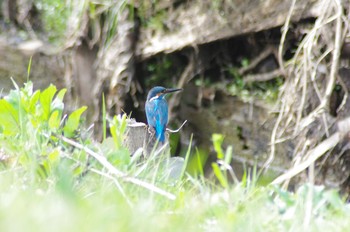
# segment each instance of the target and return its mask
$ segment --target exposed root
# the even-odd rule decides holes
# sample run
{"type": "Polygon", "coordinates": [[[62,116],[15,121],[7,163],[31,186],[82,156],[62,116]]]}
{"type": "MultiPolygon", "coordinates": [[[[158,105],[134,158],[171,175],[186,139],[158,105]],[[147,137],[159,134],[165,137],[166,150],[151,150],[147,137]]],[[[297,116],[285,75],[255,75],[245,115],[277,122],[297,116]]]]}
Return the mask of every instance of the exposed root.
{"type": "Polygon", "coordinates": [[[301,42],[292,60],[284,64],[282,60],[283,54],[283,47],[286,31],[288,27],[291,13],[287,19],[281,40],[279,51],[278,59],[282,69],[287,77],[284,85],[281,90],[279,116],[275,125],[271,138],[271,151],[270,156],[264,167],[268,167],[275,155],[275,145],[277,141],[290,136],[295,139],[295,144],[299,144],[295,149],[293,159],[294,167],[276,179],[273,183],[279,183],[287,181],[303,171],[312,165],[321,157],[336,146],[337,146],[344,136],[338,132],[332,134],[330,130],[334,130],[334,118],[329,114],[331,96],[338,81],[345,93],[337,112],[339,112],[344,106],[348,97],[347,87],[338,76],[339,64],[341,49],[346,31],[345,25],[347,24],[343,6],[340,0],[324,0],[320,2],[320,9],[324,11],[317,19],[314,25],[306,34],[304,38],[301,42]]]}
{"type": "Polygon", "coordinates": [[[252,70],[261,62],[269,56],[275,53],[275,48],[271,46],[268,46],[265,50],[261,52],[258,56],[251,61],[250,64],[239,69],[238,72],[241,76],[242,75],[252,70]]]}
{"type": "Polygon", "coordinates": [[[277,69],[270,72],[259,74],[249,75],[245,77],[243,79],[245,83],[258,82],[263,82],[271,80],[280,76],[284,74],[283,73],[280,69],[277,69]]]}

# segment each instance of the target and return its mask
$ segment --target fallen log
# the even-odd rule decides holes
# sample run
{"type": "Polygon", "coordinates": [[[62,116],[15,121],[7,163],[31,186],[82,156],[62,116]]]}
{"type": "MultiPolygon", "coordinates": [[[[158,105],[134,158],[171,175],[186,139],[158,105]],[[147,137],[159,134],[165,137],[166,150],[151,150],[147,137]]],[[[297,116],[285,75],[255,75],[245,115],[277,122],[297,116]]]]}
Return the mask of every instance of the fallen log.
{"type": "Polygon", "coordinates": [[[169,153],[170,149],[167,135],[164,143],[158,143],[154,134],[154,130],[149,128],[145,123],[138,122],[134,119],[127,119],[127,126],[125,138],[123,142],[124,146],[126,146],[132,155],[141,148],[144,158],[154,153],[169,153]]]}

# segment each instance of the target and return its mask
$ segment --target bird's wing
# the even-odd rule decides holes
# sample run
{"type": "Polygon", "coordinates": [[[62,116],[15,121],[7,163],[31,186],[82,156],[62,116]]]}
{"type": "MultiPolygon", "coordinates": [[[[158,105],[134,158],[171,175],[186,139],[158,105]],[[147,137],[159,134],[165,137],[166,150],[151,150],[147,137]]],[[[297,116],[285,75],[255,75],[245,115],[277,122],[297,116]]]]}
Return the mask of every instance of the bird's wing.
{"type": "Polygon", "coordinates": [[[168,107],[167,103],[163,98],[162,100],[156,101],[156,120],[157,124],[156,126],[156,130],[161,133],[164,133],[166,126],[168,122],[168,107]]]}
{"type": "Polygon", "coordinates": [[[157,137],[161,140],[159,141],[164,141],[165,136],[165,132],[166,126],[168,122],[168,107],[167,102],[163,99],[156,99],[146,103],[146,113],[147,119],[149,126],[151,126],[155,129],[157,137]]]}
{"type": "Polygon", "coordinates": [[[154,102],[152,101],[150,102],[146,102],[145,111],[146,109],[146,114],[148,125],[154,127],[155,129],[156,125],[156,113],[154,109],[156,108],[154,107],[156,107],[154,102]]]}

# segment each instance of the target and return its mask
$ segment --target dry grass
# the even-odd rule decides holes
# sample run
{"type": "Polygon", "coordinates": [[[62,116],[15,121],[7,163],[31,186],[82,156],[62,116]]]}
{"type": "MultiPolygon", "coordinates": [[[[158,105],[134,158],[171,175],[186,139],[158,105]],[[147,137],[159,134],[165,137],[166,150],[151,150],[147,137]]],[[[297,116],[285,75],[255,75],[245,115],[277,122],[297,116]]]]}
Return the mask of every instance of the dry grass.
{"type": "MultiPolygon", "coordinates": [[[[348,29],[348,19],[344,14],[345,10],[340,0],[323,0],[319,2],[319,8],[322,12],[321,16],[317,18],[315,22],[311,28],[304,28],[305,32],[305,36],[298,47],[294,56],[290,61],[283,63],[282,56],[283,46],[289,23],[289,19],[286,21],[279,51],[279,62],[287,77],[280,94],[279,113],[277,121],[271,137],[271,152],[270,157],[265,166],[269,166],[275,155],[275,145],[286,140],[294,140],[296,144],[293,158],[294,168],[274,181],[279,183],[288,180],[303,171],[309,167],[314,165],[315,161],[338,144],[341,138],[337,132],[329,131],[335,122],[333,117],[329,115],[330,103],[330,98],[336,84],[342,82],[338,75],[341,47],[348,29]]],[[[338,108],[338,112],[343,107],[348,96],[346,88],[342,86],[346,93],[341,104],[338,108]]],[[[293,6],[290,10],[292,14],[293,6]]]]}

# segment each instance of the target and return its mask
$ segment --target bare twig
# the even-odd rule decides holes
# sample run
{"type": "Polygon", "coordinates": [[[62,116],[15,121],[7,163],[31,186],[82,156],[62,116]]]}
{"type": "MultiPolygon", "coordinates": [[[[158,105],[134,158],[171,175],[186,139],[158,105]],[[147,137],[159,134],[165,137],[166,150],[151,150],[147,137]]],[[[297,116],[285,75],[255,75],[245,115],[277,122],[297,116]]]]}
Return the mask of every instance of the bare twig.
{"type": "Polygon", "coordinates": [[[319,158],[329,150],[336,146],[342,138],[340,133],[338,132],[335,133],[313,149],[308,153],[308,159],[296,166],[291,169],[284,174],[275,179],[272,183],[273,184],[279,184],[285,181],[290,179],[298,174],[303,171],[311,165],[319,158]]]}
{"type": "Polygon", "coordinates": [[[74,141],[63,136],[59,136],[59,138],[63,140],[65,142],[75,147],[84,151],[89,155],[96,159],[98,162],[112,174],[119,178],[120,178],[124,181],[132,183],[140,186],[159,194],[164,196],[171,200],[175,200],[176,196],[152,184],[143,181],[133,177],[129,176],[115,168],[104,156],[99,154],[84,146],[74,141]]]}
{"type": "Polygon", "coordinates": [[[339,76],[338,80],[344,92],[344,96],[340,105],[339,106],[336,110],[336,111],[338,114],[345,105],[348,98],[349,92],[349,91],[341,76],[339,76]]]}
{"type": "Polygon", "coordinates": [[[283,73],[280,69],[276,69],[276,70],[270,72],[259,74],[249,75],[245,77],[243,79],[245,83],[258,82],[262,82],[271,80],[278,77],[279,76],[283,75],[283,73]]]}
{"type": "Polygon", "coordinates": [[[272,182],[272,184],[279,184],[285,181],[289,180],[306,169],[307,168],[314,164],[315,161],[321,157],[328,151],[335,147],[345,136],[347,136],[350,130],[350,117],[338,122],[337,128],[338,126],[338,132],[336,132],[331,136],[318,145],[313,149],[307,153],[304,157],[308,157],[303,161],[297,164],[291,169],[285,173],[286,174],[281,175],[272,182]]]}
{"type": "MultiPolygon", "coordinates": [[[[332,149],[339,144],[345,136],[348,136],[350,124],[348,121],[342,124],[338,123],[338,132],[332,134],[329,130],[333,121],[328,116],[327,111],[331,95],[334,89],[337,79],[346,93],[339,108],[343,107],[348,95],[348,91],[341,79],[337,76],[339,63],[341,46],[344,39],[345,27],[344,23],[343,10],[340,0],[323,0],[321,3],[322,12],[311,29],[307,33],[299,45],[291,62],[287,63],[285,67],[292,76],[287,78],[282,90],[280,108],[280,113],[271,136],[271,154],[264,167],[269,166],[275,155],[275,150],[274,145],[279,137],[286,131],[294,131],[293,137],[297,139],[294,151],[295,156],[293,160],[294,166],[288,171],[274,180],[272,184],[288,183],[290,179],[309,168],[309,177],[311,182],[315,181],[314,170],[316,160],[322,157],[326,160],[326,156],[332,153],[332,149]],[[313,136],[309,139],[304,138],[308,133],[317,130],[310,126],[316,119],[318,123],[323,122],[324,133],[319,133],[313,136]],[[322,138],[326,135],[326,139],[322,138]]],[[[281,42],[279,52],[279,63],[282,57],[283,42],[285,38],[281,38],[281,42]]],[[[309,210],[311,206],[307,206],[307,213],[311,214],[309,210]]],[[[306,217],[306,221],[310,220],[306,217]]]]}
{"type": "Polygon", "coordinates": [[[340,55],[342,38],[342,13],[343,9],[341,5],[340,0],[334,0],[336,5],[337,12],[336,17],[336,26],[335,37],[333,54],[332,61],[331,69],[325,93],[325,97],[323,99],[320,106],[321,108],[325,108],[329,103],[330,98],[336,82],[340,55]]]}
{"type": "Polygon", "coordinates": [[[187,122],[187,121],[186,119],[178,129],[172,130],[168,128],[166,128],[166,132],[167,131],[171,133],[175,133],[179,132],[182,128],[187,122]]]}
{"type": "Polygon", "coordinates": [[[272,46],[268,46],[265,50],[261,52],[258,56],[251,61],[250,64],[246,66],[239,69],[238,72],[241,75],[245,74],[246,72],[250,71],[256,67],[259,63],[265,59],[270,55],[274,53],[274,48],[272,46]]]}
{"type": "Polygon", "coordinates": [[[272,132],[271,139],[271,148],[270,155],[266,162],[264,163],[263,168],[263,169],[267,170],[274,159],[275,155],[275,149],[277,136],[277,131],[282,120],[286,104],[284,100],[282,103],[281,110],[279,113],[279,114],[272,132]]]}
{"type": "MultiPolygon", "coordinates": [[[[177,88],[183,88],[187,82],[188,83],[194,76],[195,62],[193,54],[190,54],[188,63],[181,75],[177,84],[177,88]]],[[[169,100],[169,112],[171,113],[174,107],[178,106],[180,102],[180,98],[177,96],[172,96],[169,100]]]]}
{"type": "Polygon", "coordinates": [[[113,176],[99,170],[95,169],[91,168],[93,169],[89,169],[93,172],[100,175],[112,180],[113,180],[113,181],[121,193],[122,195],[126,200],[129,205],[132,206],[131,202],[124,191],[122,187],[119,183],[117,179],[113,176]]]}
{"type": "Polygon", "coordinates": [[[332,50],[333,49],[329,48],[319,57],[314,65],[315,67],[312,72],[311,74],[311,78],[313,85],[314,88],[320,102],[322,101],[322,95],[320,89],[317,85],[316,80],[316,76],[319,71],[321,61],[325,59],[332,51],[332,50]]]}
{"type": "Polygon", "coordinates": [[[295,7],[296,0],[293,0],[289,11],[287,16],[286,21],[282,29],[282,33],[281,40],[279,45],[278,54],[278,61],[280,68],[283,74],[285,71],[283,59],[283,52],[284,44],[288,30],[290,21],[295,7]]]}
{"type": "Polygon", "coordinates": [[[306,98],[307,93],[307,89],[308,81],[307,82],[308,76],[308,68],[309,68],[307,64],[308,64],[308,60],[305,55],[304,58],[304,69],[302,78],[303,80],[302,89],[301,102],[298,108],[296,121],[295,125],[294,135],[296,135],[299,131],[299,122],[301,121],[303,109],[304,109],[306,98]]]}
{"type": "Polygon", "coordinates": [[[190,54],[189,56],[189,60],[187,65],[181,75],[177,85],[177,88],[183,88],[187,82],[188,83],[194,76],[195,66],[195,58],[193,54],[190,54]]]}

